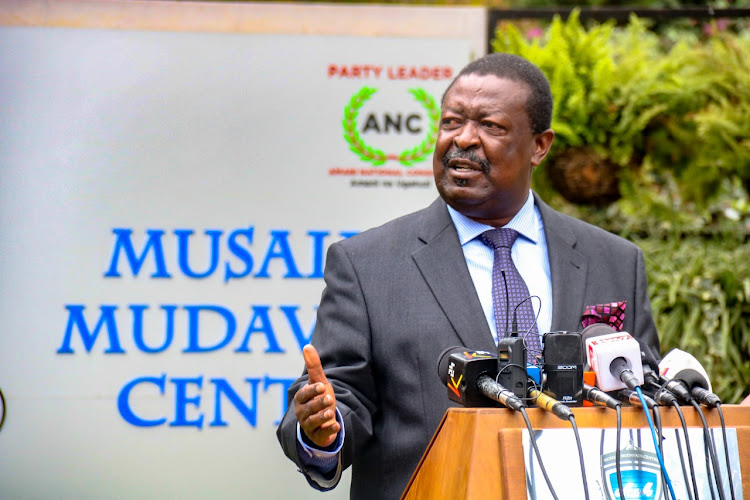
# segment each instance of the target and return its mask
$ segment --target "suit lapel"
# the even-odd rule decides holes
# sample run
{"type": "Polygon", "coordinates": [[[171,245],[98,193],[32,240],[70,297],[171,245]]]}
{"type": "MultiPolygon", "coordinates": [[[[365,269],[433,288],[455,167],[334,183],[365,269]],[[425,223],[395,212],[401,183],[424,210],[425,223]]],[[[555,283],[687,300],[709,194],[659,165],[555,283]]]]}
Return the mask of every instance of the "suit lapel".
{"type": "Polygon", "coordinates": [[[552,287],[553,307],[551,326],[552,331],[566,330],[571,331],[577,331],[581,330],[580,317],[584,308],[583,304],[588,263],[588,259],[575,248],[577,243],[576,235],[569,228],[569,224],[567,220],[544,203],[535,193],[535,199],[543,220],[549,256],[552,287]]]}
{"type": "Polygon", "coordinates": [[[426,211],[418,236],[425,245],[411,254],[431,290],[464,345],[473,349],[495,350],[495,346],[464,257],[456,231],[444,202],[439,197],[426,211]]]}

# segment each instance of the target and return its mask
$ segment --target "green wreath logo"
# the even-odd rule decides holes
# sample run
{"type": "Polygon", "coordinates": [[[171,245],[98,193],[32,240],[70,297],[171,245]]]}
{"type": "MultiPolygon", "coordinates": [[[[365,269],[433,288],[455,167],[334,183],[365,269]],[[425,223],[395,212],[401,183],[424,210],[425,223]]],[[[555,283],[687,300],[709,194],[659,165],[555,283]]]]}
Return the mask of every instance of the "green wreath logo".
{"type": "Polygon", "coordinates": [[[342,122],[345,139],[350,146],[350,150],[359,156],[364,161],[370,162],[375,166],[382,165],[388,160],[398,160],[402,165],[410,166],[414,163],[422,160],[431,153],[437,138],[440,110],[431,95],[421,88],[413,88],[408,90],[425,110],[429,118],[429,128],[423,141],[414,148],[405,150],[398,154],[387,154],[381,150],[369,146],[361,137],[357,129],[357,119],[360,109],[366,101],[370,99],[377,89],[365,86],[352,96],[344,111],[344,118],[342,122]]]}

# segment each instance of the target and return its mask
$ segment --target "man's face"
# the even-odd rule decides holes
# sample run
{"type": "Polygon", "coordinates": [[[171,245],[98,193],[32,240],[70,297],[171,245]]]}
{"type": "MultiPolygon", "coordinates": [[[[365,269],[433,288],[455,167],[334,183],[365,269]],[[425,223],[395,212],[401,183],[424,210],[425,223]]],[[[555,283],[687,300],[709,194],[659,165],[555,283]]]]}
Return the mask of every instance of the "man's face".
{"type": "Polygon", "coordinates": [[[524,108],[530,90],[525,84],[491,75],[484,76],[469,74],[459,78],[445,96],[442,108],[438,135],[433,160],[433,171],[439,193],[450,206],[468,217],[490,225],[501,226],[508,222],[522,206],[528,196],[533,168],[543,160],[551,145],[554,134],[551,129],[535,136],[531,130],[530,120],[524,108]]]}

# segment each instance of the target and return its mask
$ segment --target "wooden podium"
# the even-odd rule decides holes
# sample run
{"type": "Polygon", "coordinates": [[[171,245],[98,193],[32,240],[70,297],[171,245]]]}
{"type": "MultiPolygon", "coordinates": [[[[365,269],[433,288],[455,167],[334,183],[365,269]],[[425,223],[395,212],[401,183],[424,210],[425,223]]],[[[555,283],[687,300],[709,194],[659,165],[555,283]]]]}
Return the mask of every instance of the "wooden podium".
{"type": "MultiPolygon", "coordinates": [[[[522,433],[527,428],[521,415],[508,409],[464,408],[452,408],[447,411],[403,493],[401,499],[443,499],[447,498],[476,499],[506,499],[515,500],[527,498],[522,433]]],[[[743,495],[750,495],[750,406],[722,405],[726,428],[736,428],[742,475],[743,495]]],[[[616,428],[616,412],[607,408],[573,408],[578,428],[616,428]]],[[[564,421],[538,408],[528,408],[527,413],[534,429],[571,428],[570,422],[564,421]]],[[[624,407],[622,411],[622,428],[646,428],[648,424],[642,408],[624,407]]],[[[672,408],[659,408],[663,427],[682,427],[677,412],[672,408]]],[[[703,427],[700,418],[693,407],[681,407],[688,427],[703,427]]],[[[721,427],[718,411],[703,408],[709,427],[721,427]]]]}

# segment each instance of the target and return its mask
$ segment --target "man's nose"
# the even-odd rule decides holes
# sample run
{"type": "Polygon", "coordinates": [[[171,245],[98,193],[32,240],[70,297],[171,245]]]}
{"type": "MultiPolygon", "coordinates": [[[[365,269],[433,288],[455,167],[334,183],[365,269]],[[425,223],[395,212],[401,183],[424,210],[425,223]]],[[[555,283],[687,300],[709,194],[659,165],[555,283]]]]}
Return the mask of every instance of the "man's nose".
{"type": "Polygon", "coordinates": [[[454,138],[454,144],[458,147],[464,150],[479,146],[478,125],[471,121],[466,121],[458,134],[454,138]]]}

